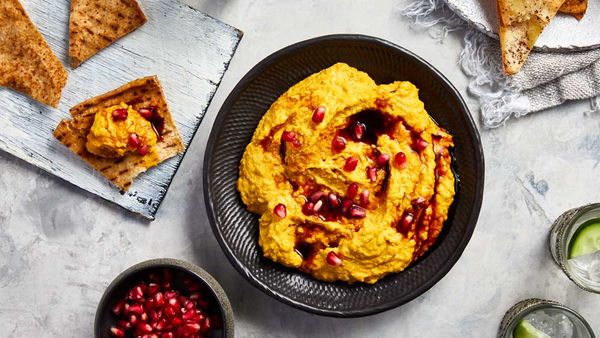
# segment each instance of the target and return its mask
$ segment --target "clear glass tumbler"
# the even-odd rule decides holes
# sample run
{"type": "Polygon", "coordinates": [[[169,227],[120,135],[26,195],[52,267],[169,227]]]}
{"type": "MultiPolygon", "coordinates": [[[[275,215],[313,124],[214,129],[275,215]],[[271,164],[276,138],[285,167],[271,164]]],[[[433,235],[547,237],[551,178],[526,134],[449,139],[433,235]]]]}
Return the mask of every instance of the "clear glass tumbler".
{"type": "Polygon", "coordinates": [[[533,298],[524,300],[516,304],[507,311],[500,325],[497,338],[519,338],[519,330],[516,330],[517,326],[525,327],[524,326],[535,327],[539,335],[534,337],[542,337],[545,335],[549,337],[582,338],[595,338],[594,332],[584,318],[573,310],[559,303],[554,301],[533,298]],[[527,321],[526,325],[521,322],[527,321]],[[541,331],[544,335],[540,334],[541,331]]]}
{"type": "MultiPolygon", "coordinates": [[[[573,249],[574,237],[576,240],[583,231],[581,230],[592,224],[596,228],[593,230],[600,230],[600,203],[595,203],[572,209],[567,211],[557,218],[552,227],[549,240],[549,247],[552,255],[555,261],[569,278],[578,286],[583,289],[591,292],[600,293],[600,251],[595,252],[573,258],[569,258],[573,249]]],[[[600,233],[596,231],[596,235],[591,238],[585,238],[589,241],[600,241],[600,233]]]]}

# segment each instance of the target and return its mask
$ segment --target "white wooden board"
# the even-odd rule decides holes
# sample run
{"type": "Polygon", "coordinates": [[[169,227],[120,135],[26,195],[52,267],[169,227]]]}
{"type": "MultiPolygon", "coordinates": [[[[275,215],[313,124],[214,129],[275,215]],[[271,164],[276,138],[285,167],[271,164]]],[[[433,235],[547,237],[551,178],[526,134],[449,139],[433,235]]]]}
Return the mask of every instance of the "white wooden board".
{"type": "MultiPolygon", "coordinates": [[[[67,66],[69,77],[58,109],[45,106],[11,90],[0,87],[0,149],[12,154],[73,184],[152,220],[182,159],[182,155],[173,158],[139,176],[127,193],[122,194],[103,177],[55,139],[51,134],[61,119],[69,118],[69,108],[89,98],[109,91],[137,78],[157,74],[163,87],[171,112],[183,139],[186,149],[199,125],[242,36],[240,31],[186,5],[177,0],[138,0],[148,18],[148,22],[137,30],[108,47],[73,71],[67,66]]],[[[68,39],[69,0],[20,0],[29,15],[60,60],[68,66],[68,39]]]]}

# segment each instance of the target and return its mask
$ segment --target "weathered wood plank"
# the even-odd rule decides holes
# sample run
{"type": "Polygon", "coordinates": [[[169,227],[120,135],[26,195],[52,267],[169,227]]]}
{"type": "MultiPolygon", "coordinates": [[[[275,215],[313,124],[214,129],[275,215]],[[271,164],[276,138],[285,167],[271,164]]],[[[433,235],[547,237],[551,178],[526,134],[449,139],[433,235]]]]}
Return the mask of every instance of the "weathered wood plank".
{"type": "MultiPolygon", "coordinates": [[[[102,51],[75,70],[69,68],[69,79],[58,108],[47,107],[11,90],[0,87],[0,148],[75,185],[147,218],[153,218],[181,161],[183,156],[173,158],[139,176],[128,193],[123,195],[102,176],[53,138],[52,132],[61,119],[69,117],[69,108],[85,99],[104,93],[136,78],[155,74],[159,77],[172,113],[187,148],[203,117],[242,36],[240,31],[208,16],[176,0],[138,0],[149,20],[145,25],[102,51]]],[[[21,0],[31,18],[63,63],[68,66],[68,32],[69,0],[21,0]]]]}

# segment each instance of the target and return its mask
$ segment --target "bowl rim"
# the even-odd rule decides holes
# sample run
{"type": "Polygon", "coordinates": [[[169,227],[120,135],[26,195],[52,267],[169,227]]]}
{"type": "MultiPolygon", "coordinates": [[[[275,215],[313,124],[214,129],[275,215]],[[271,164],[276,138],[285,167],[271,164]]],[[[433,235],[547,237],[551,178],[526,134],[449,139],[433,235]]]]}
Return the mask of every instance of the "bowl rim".
{"type": "Polygon", "coordinates": [[[100,338],[98,332],[100,324],[101,312],[101,308],[105,307],[110,300],[108,296],[116,287],[127,279],[130,275],[148,269],[161,268],[170,268],[183,270],[188,272],[204,282],[210,291],[216,299],[222,315],[224,337],[229,338],[234,338],[234,315],[232,307],[225,291],[217,280],[205,270],[194,264],[183,260],[172,258],[157,258],[147,260],[137,263],[118,274],[105,289],[97,305],[94,320],[94,338],[100,338]]]}
{"type": "Polygon", "coordinates": [[[451,82],[439,71],[429,63],[419,56],[401,46],[381,38],[360,34],[333,34],[313,38],[295,43],[279,50],[266,57],[247,72],[236,85],[227,97],[220,109],[214,121],[205,151],[203,165],[203,190],[207,215],[213,232],[221,248],[232,265],[252,285],[272,297],[295,308],[319,315],[348,318],[360,317],[380,313],[407,303],[426,292],[443,278],[458,261],[465,249],[474,231],[480,212],[483,196],[485,176],[484,155],[479,132],[468,107],[461,95],[451,82]],[[455,250],[433,277],[404,297],[391,300],[365,309],[342,311],[325,309],[309,305],[291,298],[284,294],[273,290],[266,284],[255,278],[236,256],[232,254],[232,249],[226,242],[221,230],[217,225],[211,193],[208,187],[209,175],[209,163],[215,146],[220,128],[214,127],[221,125],[226,117],[237,98],[261,73],[271,65],[277,63],[281,57],[298,52],[311,45],[329,41],[358,42],[366,42],[393,49],[417,62],[422,64],[427,68],[449,88],[451,92],[458,100],[474,139],[474,150],[477,182],[475,192],[475,202],[470,215],[465,233],[455,250]]]}

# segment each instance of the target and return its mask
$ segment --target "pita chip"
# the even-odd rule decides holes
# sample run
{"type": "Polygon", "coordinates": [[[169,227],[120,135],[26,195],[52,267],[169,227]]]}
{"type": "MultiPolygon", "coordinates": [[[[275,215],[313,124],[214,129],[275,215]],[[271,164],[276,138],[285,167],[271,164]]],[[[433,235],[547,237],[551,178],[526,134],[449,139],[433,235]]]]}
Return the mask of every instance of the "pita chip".
{"type": "Polygon", "coordinates": [[[137,111],[142,108],[154,107],[155,111],[164,123],[164,128],[160,134],[161,139],[156,145],[160,163],[182,152],[184,148],[181,138],[172,118],[161,87],[156,76],[152,76],[136,80],[105,94],[92,98],[77,105],[70,110],[73,119],[61,121],[55,130],[54,135],[57,139],[103,175],[116,186],[126,192],[132,184],[135,177],[149,169],[145,163],[144,158],[136,153],[129,153],[119,158],[104,158],[91,153],[86,149],[87,136],[94,122],[95,115],[103,109],[123,103],[130,105],[137,111]]]}
{"type": "Polygon", "coordinates": [[[69,27],[69,52],[71,67],[75,68],[104,48],[143,25],[147,20],[142,10],[136,0],[71,0],[69,27]]]}
{"type": "Polygon", "coordinates": [[[40,102],[55,107],[59,104],[62,92],[67,80],[67,74],[66,70],[32,22],[18,0],[0,0],[0,85],[23,93],[40,102]]]}
{"type": "Polygon", "coordinates": [[[497,2],[500,25],[499,34],[504,70],[506,74],[512,75],[516,73],[521,69],[536,41],[543,30],[555,16],[565,0],[498,0],[497,2]]]}

